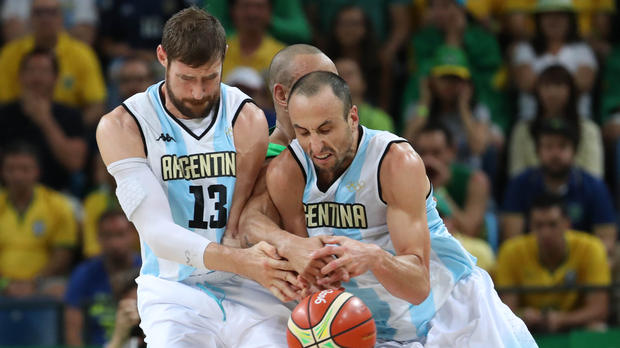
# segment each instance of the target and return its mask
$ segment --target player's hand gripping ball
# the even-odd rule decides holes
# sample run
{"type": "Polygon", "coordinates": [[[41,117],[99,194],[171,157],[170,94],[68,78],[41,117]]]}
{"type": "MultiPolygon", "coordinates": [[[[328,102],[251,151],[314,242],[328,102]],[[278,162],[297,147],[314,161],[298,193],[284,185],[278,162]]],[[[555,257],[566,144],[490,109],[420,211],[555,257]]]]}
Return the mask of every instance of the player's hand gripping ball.
{"type": "Polygon", "coordinates": [[[340,290],[329,289],[317,292],[303,299],[294,309],[288,322],[287,343],[290,348],[300,348],[310,347],[315,348],[342,347],[359,348],[374,347],[376,340],[376,330],[375,323],[370,310],[360,299],[347,292],[340,290]]]}

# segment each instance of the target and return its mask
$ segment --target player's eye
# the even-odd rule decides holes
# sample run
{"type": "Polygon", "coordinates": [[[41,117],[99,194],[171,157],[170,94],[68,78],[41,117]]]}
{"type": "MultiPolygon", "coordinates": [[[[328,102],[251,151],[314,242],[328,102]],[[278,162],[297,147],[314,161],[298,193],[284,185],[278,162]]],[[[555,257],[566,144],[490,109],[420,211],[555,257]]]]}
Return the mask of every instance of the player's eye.
{"type": "Polygon", "coordinates": [[[318,131],[318,133],[323,134],[328,134],[331,130],[331,128],[320,128],[318,131]]]}

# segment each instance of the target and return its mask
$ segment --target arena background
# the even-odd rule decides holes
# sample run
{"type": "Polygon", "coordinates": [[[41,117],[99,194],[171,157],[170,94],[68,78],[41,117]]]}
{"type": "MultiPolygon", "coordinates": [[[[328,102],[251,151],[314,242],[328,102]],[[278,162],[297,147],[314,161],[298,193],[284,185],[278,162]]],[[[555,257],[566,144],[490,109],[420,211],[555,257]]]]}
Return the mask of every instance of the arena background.
{"type": "Polygon", "coordinates": [[[0,199],[0,346],[99,346],[112,340],[112,346],[141,346],[140,332],[117,311],[120,300],[135,297],[134,280],[140,261],[136,233],[112,224],[119,207],[113,194],[114,183],[101,162],[93,136],[99,118],[129,96],[164,78],[155,54],[166,19],[185,6],[200,6],[219,18],[227,32],[229,46],[223,68],[223,81],[248,93],[264,111],[271,127],[275,126],[275,115],[266,78],[271,57],[287,44],[312,43],[331,57],[350,87],[364,126],[388,130],[406,137],[423,156],[435,188],[439,209],[451,231],[494,277],[499,294],[514,295],[519,304],[515,310],[520,316],[538,316],[539,325],[531,327],[541,347],[620,347],[620,254],[616,240],[620,210],[620,28],[616,0],[109,0],[0,0],[0,153],[2,157],[0,199]],[[555,250],[539,245],[538,255],[505,247],[507,240],[532,233],[527,217],[536,191],[545,186],[535,173],[544,173],[537,157],[537,137],[543,132],[579,139],[570,177],[558,191],[565,200],[572,231],[577,229],[599,255],[571,253],[555,269],[521,282],[516,270],[555,250]],[[593,315],[580,312],[591,293],[604,294],[609,303],[593,315]],[[92,270],[110,257],[127,261],[105,276],[92,270]],[[562,325],[558,317],[588,315],[592,318],[579,325],[562,325]],[[450,135],[432,139],[428,134],[446,129],[450,135]],[[33,153],[37,155],[10,161],[11,155],[33,153]]]}

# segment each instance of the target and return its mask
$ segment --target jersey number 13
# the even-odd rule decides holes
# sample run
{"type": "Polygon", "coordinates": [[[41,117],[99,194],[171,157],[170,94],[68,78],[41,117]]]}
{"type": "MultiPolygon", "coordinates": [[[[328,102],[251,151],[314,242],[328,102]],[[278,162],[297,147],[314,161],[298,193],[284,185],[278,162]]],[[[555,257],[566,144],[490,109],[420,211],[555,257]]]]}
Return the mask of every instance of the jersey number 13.
{"type": "Polygon", "coordinates": [[[194,207],[194,215],[193,219],[189,221],[189,227],[204,229],[210,228],[214,229],[218,228],[222,228],[226,226],[227,218],[227,210],[226,206],[227,202],[227,189],[225,185],[217,184],[207,186],[207,191],[210,199],[215,199],[216,192],[218,196],[214,206],[217,216],[211,215],[208,222],[204,220],[204,197],[203,186],[189,186],[189,192],[194,195],[195,200],[194,207]]]}

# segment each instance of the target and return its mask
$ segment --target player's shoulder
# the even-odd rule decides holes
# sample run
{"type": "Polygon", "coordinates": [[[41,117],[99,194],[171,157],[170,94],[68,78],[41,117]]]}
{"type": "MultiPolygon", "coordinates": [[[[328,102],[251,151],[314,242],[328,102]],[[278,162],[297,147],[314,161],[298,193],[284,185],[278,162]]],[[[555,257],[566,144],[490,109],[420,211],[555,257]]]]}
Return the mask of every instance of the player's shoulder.
{"type": "Polygon", "coordinates": [[[379,166],[381,173],[394,174],[404,173],[414,171],[424,170],[424,165],[421,158],[409,143],[405,141],[393,141],[388,144],[380,162],[379,166]]]}
{"type": "Polygon", "coordinates": [[[97,134],[103,133],[112,135],[117,134],[138,133],[139,131],[136,121],[127,109],[122,105],[120,105],[102,117],[99,122],[97,128],[97,134]]]}
{"type": "Polygon", "coordinates": [[[268,182],[277,183],[285,183],[293,178],[296,178],[298,174],[300,178],[304,179],[305,172],[298,160],[289,148],[285,148],[278,156],[272,158],[268,166],[266,175],[268,182]]]}

